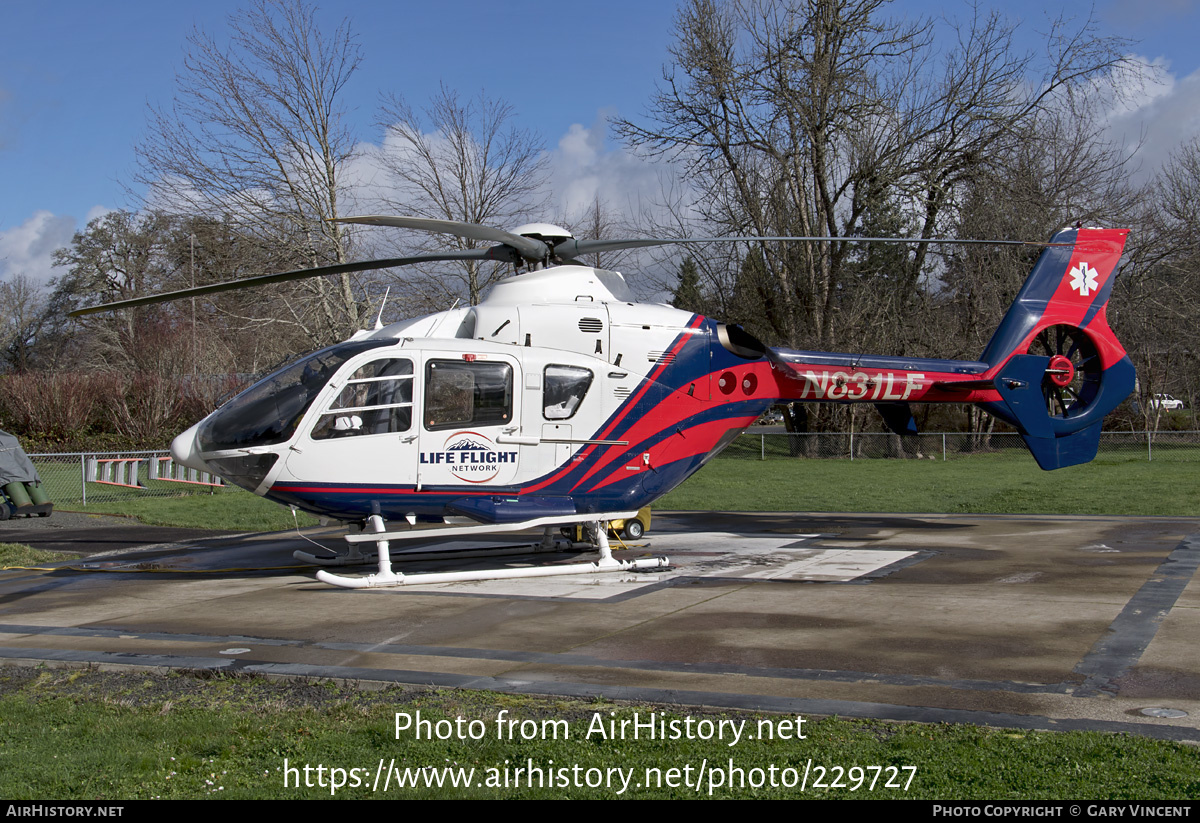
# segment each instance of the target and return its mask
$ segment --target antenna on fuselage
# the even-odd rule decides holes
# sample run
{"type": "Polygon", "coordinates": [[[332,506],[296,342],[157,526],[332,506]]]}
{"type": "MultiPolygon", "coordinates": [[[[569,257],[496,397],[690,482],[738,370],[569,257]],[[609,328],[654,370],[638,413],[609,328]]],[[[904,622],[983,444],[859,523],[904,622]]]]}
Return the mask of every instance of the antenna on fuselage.
{"type": "Polygon", "coordinates": [[[374,325],[374,330],[378,331],[383,328],[382,317],[390,291],[390,285],[385,289],[385,294],[381,304],[377,318],[374,325]]]}

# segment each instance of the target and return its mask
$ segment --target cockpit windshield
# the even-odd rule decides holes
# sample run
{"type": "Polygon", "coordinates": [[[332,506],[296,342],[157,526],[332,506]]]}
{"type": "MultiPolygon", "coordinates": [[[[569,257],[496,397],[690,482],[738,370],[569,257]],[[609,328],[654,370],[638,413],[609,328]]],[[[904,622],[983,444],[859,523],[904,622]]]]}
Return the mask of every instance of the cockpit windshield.
{"type": "Polygon", "coordinates": [[[304,415],[321,390],[343,364],[351,358],[371,349],[396,343],[390,339],[370,339],[343,343],[317,351],[261,380],[235,397],[207,419],[198,430],[197,437],[201,452],[206,452],[271,445],[284,442],[291,438],[304,415]]]}

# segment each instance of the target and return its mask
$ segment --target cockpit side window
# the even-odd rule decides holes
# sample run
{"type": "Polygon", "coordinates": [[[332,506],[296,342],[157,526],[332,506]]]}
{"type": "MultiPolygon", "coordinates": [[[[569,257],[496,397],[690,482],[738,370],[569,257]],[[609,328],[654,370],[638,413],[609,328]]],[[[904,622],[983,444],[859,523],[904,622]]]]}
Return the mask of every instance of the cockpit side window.
{"type": "Polygon", "coordinates": [[[247,448],[277,444],[289,440],[311,404],[340,366],[352,358],[372,348],[394,345],[396,341],[388,339],[372,339],[339,344],[313,353],[265,378],[241,393],[207,418],[198,431],[198,441],[202,452],[247,448]]]}
{"type": "Polygon", "coordinates": [[[412,424],[413,368],[411,359],[391,358],[371,362],[357,369],[314,426],[311,437],[317,440],[343,437],[391,433],[408,431],[412,424]]]}
{"type": "Polygon", "coordinates": [[[565,420],[574,416],[587,393],[593,379],[593,373],[587,369],[563,365],[547,365],[544,371],[543,390],[543,413],[546,420],[565,420]]]}
{"type": "Polygon", "coordinates": [[[434,430],[468,425],[477,426],[501,425],[512,421],[513,391],[513,368],[506,363],[482,361],[432,360],[426,366],[425,406],[424,411],[425,429],[434,430]]]}

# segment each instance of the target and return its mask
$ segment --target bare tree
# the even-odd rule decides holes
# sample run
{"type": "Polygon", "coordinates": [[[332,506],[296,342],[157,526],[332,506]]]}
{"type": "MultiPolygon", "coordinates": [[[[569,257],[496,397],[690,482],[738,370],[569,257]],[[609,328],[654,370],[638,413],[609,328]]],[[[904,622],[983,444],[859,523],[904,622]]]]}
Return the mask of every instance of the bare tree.
{"type": "MultiPolygon", "coordinates": [[[[513,223],[538,217],[546,201],[543,191],[547,160],[541,142],[530,132],[513,126],[514,111],[509,104],[483,96],[466,102],[444,86],[426,108],[417,112],[399,96],[386,99],[379,116],[386,133],[380,160],[390,177],[391,193],[385,197],[384,206],[400,214],[473,223],[511,229],[513,223]]],[[[422,282],[428,301],[442,308],[453,298],[464,297],[477,304],[485,287],[499,277],[510,273],[498,264],[464,260],[456,266],[441,266],[437,277],[428,277],[422,282]]],[[[415,239],[415,245],[428,249],[443,248],[469,249],[481,246],[481,240],[443,236],[431,240],[427,235],[415,239]]]]}
{"type": "MultiPolygon", "coordinates": [[[[318,29],[314,7],[297,0],[258,0],[229,19],[230,41],[227,46],[199,28],[190,35],[173,105],[152,110],[148,135],[138,147],[139,167],[136,180],[148,187],[147,201],[158,209],[234,221],[245,236],[256,237],[279,269],[347,262],[351,242],[343,225],[327,221],[340,216],[346,188],[346,168],[354,153],[355,140],[345,124],[340,97],[360,61],[359,48],[346,22],[329,34],[318,29]]],[[[318,345],[341,339],[360,326],[365,310],[358,302],[349,274],[333,282],[321,277],[300,287],[308,299],[290,302],[286,314],[318,345]]]]}
{"type": "Polygon", "coordinates": [[[34,352],[47,318],[45,310],[47,301],[44,289],[23,274],[15,274],[9,280],[0,282],[0,350],[9,367],[18,374],[30,369],[35,357],[34,352]]]}
{"type": "Polygon", "coordinates": [[[1145,207],[1133,238],[1132,252],[1116,284],[1121,299],[1112,301],[1113,325],[1133,358],[1139,377],[1141,423],[1155,430],[1164,423],[1165,409],[1151,401],[1156,393],[1169,392],[1186,399],[1195,426],[1200,395],[1200,338],[1196,318],[1200,310],[1196,296],[1200,291],[1200,137],[1195,137],[1180,146],[1138,199],[1145,207]]]}
{"type": "MultiPolygon", "coordinates": [[[[1015,50],[1012,28],[997,16],[973,19],[959,28],[957,43],[938,52],[933,23],[887,21],[884,0],[692,0],[679,12],[673,61],[652,104],[652,122],[619,121],[616,128],[632,145],[680,162],[699,193],[694,204],[706,231],[760,235],[826,235],[844,238],[863,233],[864,219],[893,202],[917,237],[936,236],[957,205],[962,186],[996,153],[1019,141],[1038,114],[1071,85],[1099,78],[1121,61],[1119,42],[1095,37],[1088,22],[1075,30],[1055,25],[1043,60],[1015,50]]],[[[842,334],[843,301],[856,257],[849,242],[805,245],[761,245],[761,264],[774,292],[776,342],[813,348],[854,347],[842,334]]],[[[919,249],[908,255],[890,283],[896,295],[915,294],[926,271],[925,252],[919,249]]]]}
{"type": "MultiPolygon", "coordinates": [[[[951,231],[959,236],[977,239],[1045,240],[1056,230],[1075,223],[1129,225],[1137,212],[1138,194],[1128,184],[1126,148],[1107,141],[1103,134],[1103,118],[1090,108],[1093,101],[1066,94],[1057,107],[1039,112],[1024,129],[1021,140],[990,154],[986,166],[976,170],[962,189],[951,231]]],[[[977,357],[1018,292],[1039,251],[1035,248],[984,246],[959,247],[949,252],[939,276],[943,297],[954,318],[941,324],[966,346],[963,356],[977,357]]]]}
{"type": "MultiPolygon", "coordinates": [[[[563,220],[564,224],[577,238],[606,239],[634,236],[634,232],[628,226],[621,214],[611,208],[606,200],[598,194],[594,195],[591,203],[582,214],[563,220]]],[[[593,267],[611,270],[620,270],[624,266],[632,265],[639,257],[636,248],[584,255],[580,262],[593,267]]]]}

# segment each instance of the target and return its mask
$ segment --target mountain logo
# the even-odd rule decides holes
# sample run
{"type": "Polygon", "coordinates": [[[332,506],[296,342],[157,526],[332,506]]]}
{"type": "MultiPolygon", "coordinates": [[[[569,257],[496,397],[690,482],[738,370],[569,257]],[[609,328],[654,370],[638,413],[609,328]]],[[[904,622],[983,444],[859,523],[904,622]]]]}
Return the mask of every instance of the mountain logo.
{"type": "Polygon", "coordinates": [[[441,451],[420,452],[420,463],[427,465],[445,465],[454,477],[473,483],[484,483],[496,477],[502,465],[509,464],[516,465],[518,454],[516,450],[498,450],[490,438],[473,431],[458,431],[448,435],[441,451]]]}

